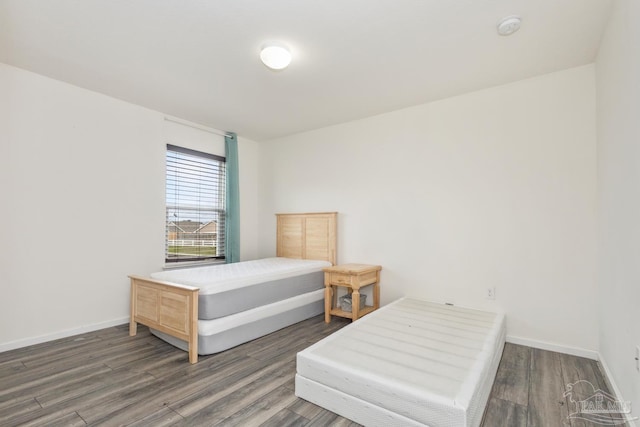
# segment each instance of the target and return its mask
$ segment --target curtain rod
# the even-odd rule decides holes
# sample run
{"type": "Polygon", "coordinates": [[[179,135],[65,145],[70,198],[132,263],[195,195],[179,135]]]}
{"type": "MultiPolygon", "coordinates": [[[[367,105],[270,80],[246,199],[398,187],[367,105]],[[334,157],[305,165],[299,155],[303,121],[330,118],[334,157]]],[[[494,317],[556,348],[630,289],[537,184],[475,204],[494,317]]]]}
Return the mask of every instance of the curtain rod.
{"type": "Polygon", "coordinates": [[[167,121],[183,125],[204,131],[210,133],[225,137],[228,136],[232,136],[232,133],[228,132],[224,132],[201,125],[185,120],[179,118],[168,116],[164,116],[164,120],[167,121]]]}

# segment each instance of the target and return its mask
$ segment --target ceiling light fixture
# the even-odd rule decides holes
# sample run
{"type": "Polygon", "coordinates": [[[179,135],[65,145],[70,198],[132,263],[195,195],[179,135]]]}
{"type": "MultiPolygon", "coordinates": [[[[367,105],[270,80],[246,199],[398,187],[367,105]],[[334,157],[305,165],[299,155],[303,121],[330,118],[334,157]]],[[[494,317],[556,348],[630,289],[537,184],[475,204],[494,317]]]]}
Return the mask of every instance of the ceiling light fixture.
{"type": "Polygon", "coordinates": [[[521,17],[514,15],[508,16],[504,18],[498,23],[497,27],[497,31],[499,35],[503,36],[507,36],[512,34],[519,30],[521,25],[521,17]]]}
{"type": "Polygon", "coordinates": [[[288,48],[280,43],[270,43],[263,45],[260,54],[260,60],[268,67],[275,70],[280,70],[285,68],[291,63],[292,56],[288,48]]]}

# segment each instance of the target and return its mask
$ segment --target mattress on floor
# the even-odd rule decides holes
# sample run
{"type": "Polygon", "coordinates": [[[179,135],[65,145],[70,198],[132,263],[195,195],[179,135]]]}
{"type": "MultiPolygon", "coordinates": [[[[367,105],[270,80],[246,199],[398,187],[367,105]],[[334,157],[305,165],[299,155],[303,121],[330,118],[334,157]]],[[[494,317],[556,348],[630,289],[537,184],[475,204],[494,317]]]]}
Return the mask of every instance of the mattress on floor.
{"type": "Polygon", "coordinates": [[[412,299],[402,298],[366,316],[299,353],[297,357],[296,395],[367,426],[426,425],[433,427],[466,426],[479,426],[501,357],[505,338],[505,323],[503,314],[482,311],[412,299]]]}
{"type": "Polygon", "coordinates": [[[155,279],[185,285],[199,287],[198,309],[200,319],[212,319],[219,318],[323,288],[324,282],[323,268],[331,266],[328,261],[294,259],[278,257],[250,261],[193,268],[171,270],[150,274],[155,279]]]}
{"type": "MultiPolygon", "coordinates": [[[[280,301],[217,319],[198,321],[198,354],[205,355],[220,352],[270,333],[314,316],[324,313],[324,290],[317,290],[280,301]]],[[[173,345],[186,351],[189,349],[186,342],[151,328],[151,333],[173,345]]]]}

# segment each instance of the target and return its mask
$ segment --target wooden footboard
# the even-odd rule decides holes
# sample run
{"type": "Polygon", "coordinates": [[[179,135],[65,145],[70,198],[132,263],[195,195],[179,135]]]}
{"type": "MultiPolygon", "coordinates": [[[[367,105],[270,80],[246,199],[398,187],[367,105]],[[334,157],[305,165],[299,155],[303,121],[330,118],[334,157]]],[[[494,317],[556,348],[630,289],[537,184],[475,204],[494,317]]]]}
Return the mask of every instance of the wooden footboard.
{"type": "Polygon", "coordinates": [[[130,336],[135,336],[137,332],[137,322],[144,325],[188,342],[189,361],[193,364],[197,362],[198,356],[198,294],[199,288],[175,284],[138,276],[129,276],[131,280],[131,303],[130,336]]]}

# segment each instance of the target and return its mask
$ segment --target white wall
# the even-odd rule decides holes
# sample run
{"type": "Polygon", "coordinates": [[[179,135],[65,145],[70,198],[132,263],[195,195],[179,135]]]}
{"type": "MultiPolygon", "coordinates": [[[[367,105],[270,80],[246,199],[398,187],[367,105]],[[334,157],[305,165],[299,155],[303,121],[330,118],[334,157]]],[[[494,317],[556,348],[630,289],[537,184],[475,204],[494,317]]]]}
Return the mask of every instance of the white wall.
{"type": "Polygon", "coordinates": [[[586,66],[353,122],[261,143],[260,204],[260,255],[274,254],[274,212],[339,211],[338,262],[380,263],[383,267],[381,292],[384,304],[404,295],[476,306],[503,307],[507,312],[509,335],[596,351],[598,347],[596,304],[596,167],[594,66],[586,66]],[[485,300],[486,288],[496,286],[496,302],[485,300]]]}
{"type": "Polygon", "coordinates": [[[601,322],[600,326],[600,352],[625,400],[631,401],[634,416],[640,416],[640,373],[635,369],[634,350],[640,343],[640,26],[640,2],[633,0],[616,0],[608,26],[600,48],[596,64],[597,92],[599,223],[600,227],[599,240],[599,294],[601,322]]]}
{"type": "MultiPolygon", "coordinates": [[[[0,63],[0,179],[3,185],[0,214],[2,243],[0,247],[0,351],[80,331],[128,321],[128,274],[147,274],[161,269],[164,263],[164,176],[165,146],[162,114],[12,67],[0,63]]],[[[256,171],[257,149],[254,142],[240,139],[240,152],[247,160],[240,160],[242,258],[254,257],[257,251],[255,234],[257,191],[256,171]]]]}

